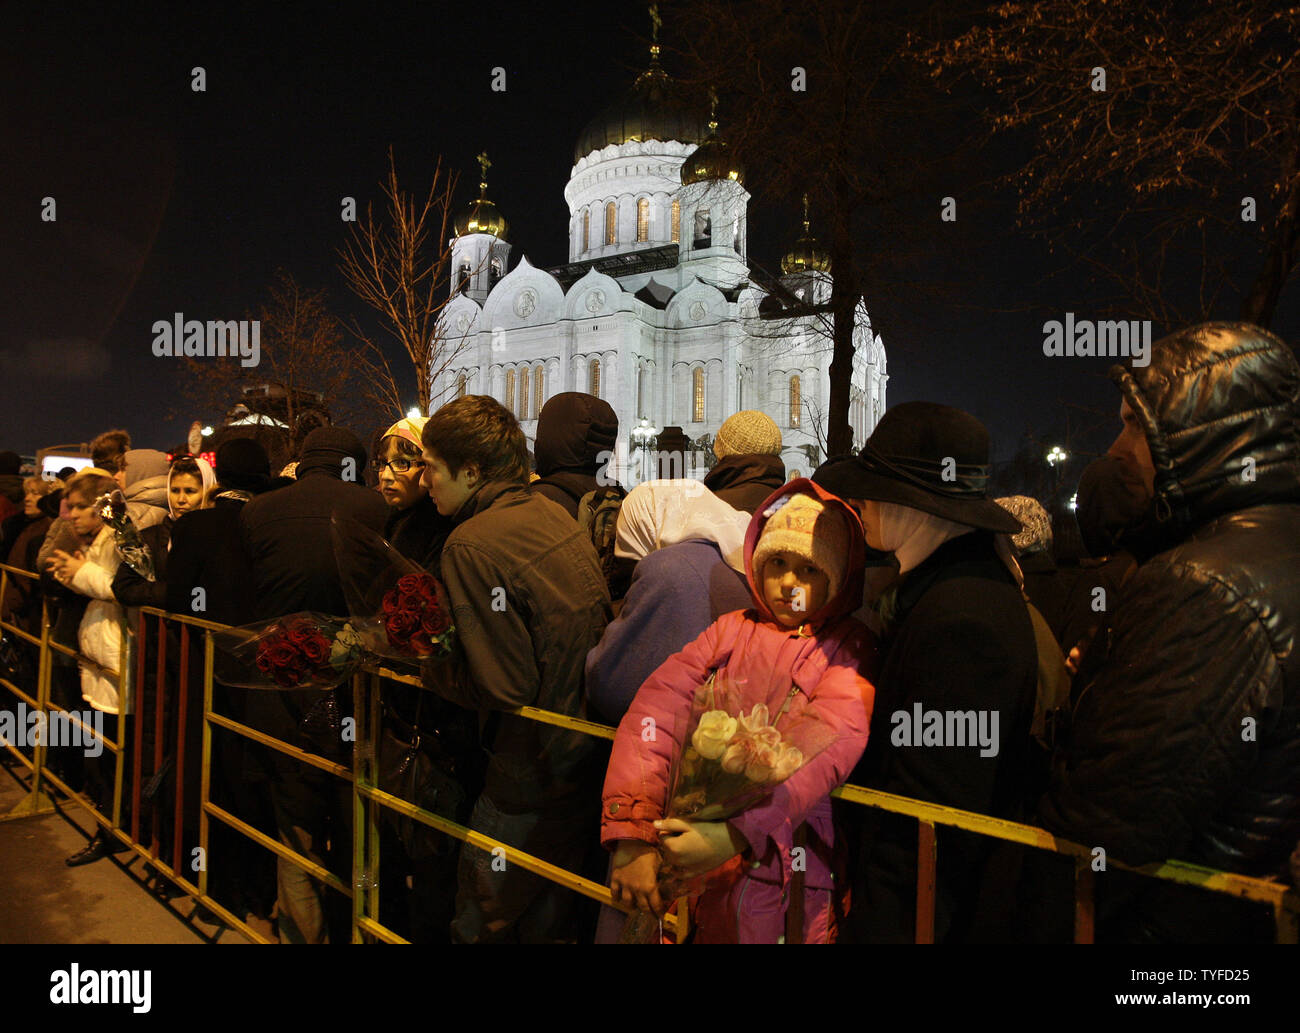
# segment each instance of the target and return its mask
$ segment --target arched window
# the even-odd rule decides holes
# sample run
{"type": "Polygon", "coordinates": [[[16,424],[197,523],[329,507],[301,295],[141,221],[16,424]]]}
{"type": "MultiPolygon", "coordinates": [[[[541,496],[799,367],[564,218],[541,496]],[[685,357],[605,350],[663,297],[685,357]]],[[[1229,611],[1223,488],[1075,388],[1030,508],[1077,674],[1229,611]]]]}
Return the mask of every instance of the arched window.
{"type": "Polygon", "coordinates": [[[544,365],[538,365],[534,372],[534,400],[535,414],[539,416],[540,412],[545,400],[544,395],[544,365]]]}
{"type": "Polygon", "coordinates": [[[489,289],[497,283],[502,278],[503,272],[502,262],[500,258],[493,258],[490,265],[490,270],[489,289]]]}
{"type": "Polygon", "coordinates": [[[637,242],[644,242],[649,240],[649,203],[648,199],[642,198],[637,203],[637,227],[636,238],[637,242]]]}
{"type": "Polygon", "coordinates": [[[680,243],[680,230],[681,214],[680,201],[673,200],[671,206],[671,243],[680,243]]]}
{"type": "Polygon", "coordinates": [[[789,423],[790,428],[799,428],[801,424],[801,411],[802,405],[800,379],[799,375],[793,375],[789,382],[789,410],[790,414],[789,423]]]}
{"type": "Polygon", "coordinates": [[[592,359],[589,365],[589,393],[600,398],[600,362],[596,359],[592,359]]]}
{"type": "Polygon", "coordinates": [[[458,284],[458,290],[462,292],[466,291],[470,288],[472,270],[469,261],[463,261],[459,267],[458,284]]]}
{"type": "Polygon", "coordinates": [[[705,377],[703,368],[696,368],[693,372],[692,378],[693,386],[693,422],[703,422],[705,418],[705,377]]]}
{"type": "Polygon", "coordinates": [[[467,379],[464,373],[460,373],[457,377],[456,397],[460,398],[465,396],[467,391],[467,379]]]}
{"type": "Polygon", "coordinates": [[[695,213],[694,226],[693,248],[700,249],[711,246],[711,217],[708,209],[700,209],[695,213]]]}
{"type": "Polygon", "coordinates": [[[518,419],[525,420],[529,418],[529,409],[528,405],[529,389],[529,379],[528,370],[525,368],[520,371],[518,387],[519,396],[518,419]]]}
{"type": "Polygon", "coordinates": [[[582,215],[582,251],[585,252],[589,250],[590,246],[590,209],[584,209],[582,215]]]}
{"type": "Polygon", "coordinates": [[[606,205],[605,214],[605,241],[606,245],[611,245],[616,243],[616,230],[617,208],[615,203],[611,201],[606,205]]]}
{"type": "Polygon", "coordinates": [[[506,376],[503,404],[514,412],[515,394],[515,371],[512,369],[507,369],[506,376]]]}

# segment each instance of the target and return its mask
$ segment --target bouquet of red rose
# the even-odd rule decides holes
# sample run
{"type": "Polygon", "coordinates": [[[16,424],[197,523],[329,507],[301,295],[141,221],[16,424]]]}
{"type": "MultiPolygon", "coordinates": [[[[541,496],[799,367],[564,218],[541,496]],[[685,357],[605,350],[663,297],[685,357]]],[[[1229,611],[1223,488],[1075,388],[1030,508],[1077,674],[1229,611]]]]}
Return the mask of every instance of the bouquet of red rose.
{"type": "Polygon", "coordinates": [[[262,689],[289,689],[296,688],[331,689],[353,674],[367,660],[363,636],[351,621],[322,614],[305,612],[235,628],[214,634],[214,642],[219,652],[216,673],[218,679],[232,686],[262,689]]]}
{"type": "Polygon", "coordinates": [[[417,664],[421,661],[445,657],[453,651],[454,635],[450,603],[441,582],[400,553],[374,531],[355,520],[335,517],[331,525],[336,560],[349,611],[369,653],[384,660],[417,664]]]}
{"type": "MultiPolygon", "coordinates": [[[[717,670],[696,690],[684,735],[675,739],[678,744],[670,771],[670,794],[664,817],[703,822],[724,822],[763,801],[780,784],[837,740],[838,736],[820,717],[815,707],[808,707],[791,719],[785,715],[799,689],[792,685],[774,717],[767,704],[717,670]]],[[[659,893],[665,901],[700,892],[710,875],[689,875],[665,865],[661,871],[659,893]]],[[[658,942],[659,918],[647,912],[634,912],[626,922],[620,943],[658,942]]]]}

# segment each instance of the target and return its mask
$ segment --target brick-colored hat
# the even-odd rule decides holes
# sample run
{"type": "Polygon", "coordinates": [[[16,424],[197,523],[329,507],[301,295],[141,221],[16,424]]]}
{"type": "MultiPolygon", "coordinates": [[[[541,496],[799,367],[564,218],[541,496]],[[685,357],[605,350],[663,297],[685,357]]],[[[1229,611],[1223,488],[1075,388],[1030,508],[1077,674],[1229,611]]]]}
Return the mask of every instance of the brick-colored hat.
{"type": "Polygon", "coordinates": [[[754,410],[744,410],[734,414],[724,422],[717,433],[713,447],[715,455],[720,460],[730,455],[779,455],[782,450],[782,438],[780,430],[773,420],[764,413],[754,410]]]}
{"type": "Polygon", "coordinates": [[[771,514],[764,525],[752,557],[753,573],[756,581],[761,579],[764,566],[772,553],[788,551],[814,564],[827,575],[828,583],[828,601],[835,598],[844,579],[849,543],[849,531],[840,512],[829,510],[820,500],[808,495],[797,493],[777,499],[763,514],[771,514]]]}

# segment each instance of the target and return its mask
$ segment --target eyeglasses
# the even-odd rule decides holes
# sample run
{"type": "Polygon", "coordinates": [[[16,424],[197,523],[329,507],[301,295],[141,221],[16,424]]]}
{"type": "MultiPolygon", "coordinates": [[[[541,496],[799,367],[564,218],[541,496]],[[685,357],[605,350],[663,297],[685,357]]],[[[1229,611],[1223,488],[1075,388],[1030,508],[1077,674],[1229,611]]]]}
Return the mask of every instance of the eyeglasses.
{"type": "Polygon", "coordinates": [[[425,464],[423,459],[400,456],[391,460],[385,461],[378,458],[374,459],[374,467],[378,473],[382,473],[387,467],[391,467],[394,473],[401,474],[409,472],[413,468],[422,468],[425,464]]]}

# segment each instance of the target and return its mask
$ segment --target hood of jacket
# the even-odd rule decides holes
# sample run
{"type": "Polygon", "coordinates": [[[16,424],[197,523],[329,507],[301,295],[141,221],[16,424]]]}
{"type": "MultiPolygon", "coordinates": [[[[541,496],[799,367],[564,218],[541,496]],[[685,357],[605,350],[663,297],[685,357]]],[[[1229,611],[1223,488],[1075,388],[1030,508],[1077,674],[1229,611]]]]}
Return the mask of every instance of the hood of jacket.
{"type": "Polygon", "coordinates": [[[170,465],[166,455],[158,450],[148,449],[134,449],[126,452],[124,458],[125,462],[124,491],[128,491],[139,482],[160,477],[165,478],[169,471],[170,465]]]}
{"type": "Polygon", "coordinates": [[[707,488],[715,493],[720,490],[757,482],[769,484],[775,489],[785,482],[785,465],[780,456],[752,454],[728,456],[718,461],[705,477],[704,483],[707,488]]]}
{"type": "Polygon", "coordinates": [[[545,403],[539,415],[534,450],[538,476],[544,477],[560,471],[571,471],[595,475],[608,461],[614,449],[618,430],[618,419],[612,407],[605,401],[592,395],[575,392],[566,392],[554,396],[545,403]]]}
{"type": "Polygon", "coordinates": [[[1247,323],[1212,322],[1192,327],[1155,342],[1148,367],[1113,367],[1111,375],[1145,431],[1154,467],[1155,511],[1163,528],[1161,537],[1170,544],[1182,539],[1190,530],[1221,514],[1269,503],[1300,501],[1300,365],[1291,349],[1271,333],[1247,323]]]}
{"type": "Polygon", "coordinates": [[[123,495],[129,506],[158,508],[165,513],[170,512],[168,489],[169,477],[166,473],[137,480],[128,486],[123,495]]]}
{"type": "Polygon", "coordinates": [[[798,478],[777,489],[759,507],[751,519],[745,540],[744,555],[746,579],[757,610],[766,620],[777,622],[765,599],[753,567],[753,554],[768,519],[767,512],[772,503],[786,495],[803,494],[816,498],[829,509],[841,514],[849,527],[849,550],[839,591],[818,610],[808,615],[806,624],[816,625],[852,613],[861,605],[864,585],[865,541],[861,524],[856,512],[838,497],[823,489],[807,478],[798,478]]]}

